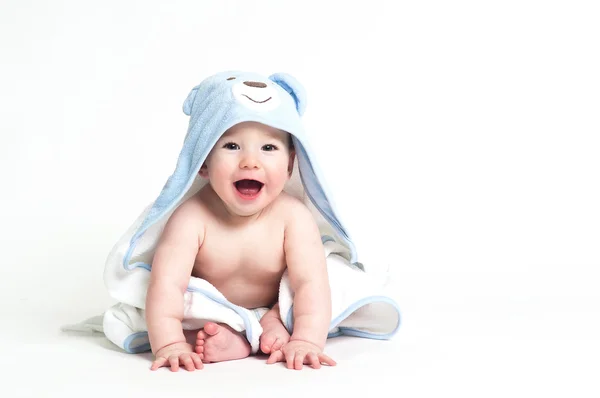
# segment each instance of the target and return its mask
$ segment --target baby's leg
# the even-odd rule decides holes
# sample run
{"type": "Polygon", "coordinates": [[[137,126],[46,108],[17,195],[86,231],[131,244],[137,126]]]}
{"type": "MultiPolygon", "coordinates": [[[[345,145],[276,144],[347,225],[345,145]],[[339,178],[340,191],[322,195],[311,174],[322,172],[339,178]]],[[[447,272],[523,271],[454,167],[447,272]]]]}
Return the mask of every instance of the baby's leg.
{"type": "Polygon", "coordinates": [[[263,329],[263,332],[260,338],[260,348],[263,353],[268,354],[278,350],[289,341],[290,335],[282,323],[279,312],[279,303],[277,303],[261,318],[260,323],[263,329]]]}
{"type": "Polygon", "coordinates": [[[240,359],[248,357],[251,353],[251,349],[250,345],[245,337],[228,326],[224,324],[217,324],[213,322],[207,322],[201,330],[197,332],[195,344],[195,351],[202,358],[203,362],[217,362],[240,359]]]}

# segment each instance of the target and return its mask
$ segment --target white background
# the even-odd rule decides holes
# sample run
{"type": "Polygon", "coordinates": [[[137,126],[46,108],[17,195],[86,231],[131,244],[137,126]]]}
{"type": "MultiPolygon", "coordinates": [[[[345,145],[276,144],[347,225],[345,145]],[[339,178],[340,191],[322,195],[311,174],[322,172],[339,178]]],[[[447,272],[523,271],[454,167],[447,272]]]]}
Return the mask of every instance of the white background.
{"type": "Polygon", "coordinates": [[[598,396],[600,367],[600,73],[600,15],[593,1],[452,1],[387,2],[381,1],[202,1],[67,1],[3,0],[0,4],[0,89],[1,267],[0,378],[8,396],[68,396],[89,393],[122,396],[196,395],[213,396],[288,396],[361,393],[376,396],[389,386],[400,396],[598,396]],[[122,354],[100,337],[64,335],[59,327],[102,313],[113,302],[103,287],[102,274],[107,252],[139,213],[157,195],[172,170],[189,121],[180,108],[190,89],[206,76],[227,69],[290,73],[301,81],[309,93],[305,121],[341,213],[358,247],[360,260],[373,269],[391,267],[403,324],[391,342],[346,338],[332,340],[327,350],[340,364],[334,368],[296,372],[277,366],[267,367],[257,358],[209,366],[200,373],[148,372],[150,357],[122,354]]]}

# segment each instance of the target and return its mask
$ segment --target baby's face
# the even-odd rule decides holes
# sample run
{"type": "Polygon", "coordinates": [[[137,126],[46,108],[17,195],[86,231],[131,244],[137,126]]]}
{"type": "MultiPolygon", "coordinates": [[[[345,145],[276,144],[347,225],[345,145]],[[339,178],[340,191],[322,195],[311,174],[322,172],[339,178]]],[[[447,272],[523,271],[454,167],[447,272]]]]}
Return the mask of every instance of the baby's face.
{"type": "Polygon", "coordinates": [[[218,141],[213,148],[200,171],[202,177],[208,178],[212,187],[230,211],[238,215],[245,216],[252,215],[266,207],[280,194],[289,177],[293,164],[294,153],[290,151],[287,133],[256,122],[244,122],[230,128],[218,141]]]}

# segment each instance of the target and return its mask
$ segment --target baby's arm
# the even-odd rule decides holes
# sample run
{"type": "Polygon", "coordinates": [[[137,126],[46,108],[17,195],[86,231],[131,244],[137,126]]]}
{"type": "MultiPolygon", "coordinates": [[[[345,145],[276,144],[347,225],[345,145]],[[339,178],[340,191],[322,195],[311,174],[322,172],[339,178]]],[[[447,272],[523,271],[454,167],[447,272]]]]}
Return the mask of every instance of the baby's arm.
{"type": "Polygon", "coordinates": [[[289,358],[291,354],[285,353],[289,368],[293,362],[295,369],[301,368],[304,361],[304,356],[298,357],[298,353],[303,352],[309,362],[318,367],[317,359],[333,364],[336,363],[325,356],[320,355],[325,346],[331,319],[331,303],[330,288],[324,251],[318,227],[311,213],[303,204],[295,203],[290,210],[287,224],[285,230],[285,241],[284,246],[291,288],[294,292],[294,323],[293,332],[289,343],[297,353],[294,358],[289,358]],[[310,346],[315,346],[316,350],[310,346]]]}
{"type": "MultiPolygon", "coordinates": [[[[157,357],[157,362],[168,350],[169,356],[162,359],[161,363],[170,360],[170,356],[176,355],[180,356],[182,351],[193,353],[192,347],[187,344],[182,328],[183,311],[184,307],[183,296],[188,285],[195,259],[203,238],[203,229],[198,217],[196,204],[193,200],[184,203],[172,214],[163,231],[153,259],[149,286],[146,301],[146,319],[150,343],[152,351],[157,357]]],[[[184,365],[190,365],[187,356],[184,365]]],[[[175,370],[179,367],[176,363],[175,370]]]]}

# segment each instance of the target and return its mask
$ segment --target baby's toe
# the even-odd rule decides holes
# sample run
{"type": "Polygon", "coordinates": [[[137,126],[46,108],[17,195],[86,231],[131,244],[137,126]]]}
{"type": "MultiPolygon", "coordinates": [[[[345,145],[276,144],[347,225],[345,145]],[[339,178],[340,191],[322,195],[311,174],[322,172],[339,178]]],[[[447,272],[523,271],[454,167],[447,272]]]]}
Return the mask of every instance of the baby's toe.
{"type": "Polygon", "coordinates": [[[278,337],[277,337],[271,347],[271,351],[273,352],[274,351],[280,350],[284,344],[284,340],[278,337]]]}
{"type": "Polygon", "coordinates": [[[260,346],[263,353],[268,354],[273,350],[273,344],[274,344],[276,340],[276,336],[272,335],[267,335],[269,336],[264,336],[261,338],[261,342],[260,346]]]}

